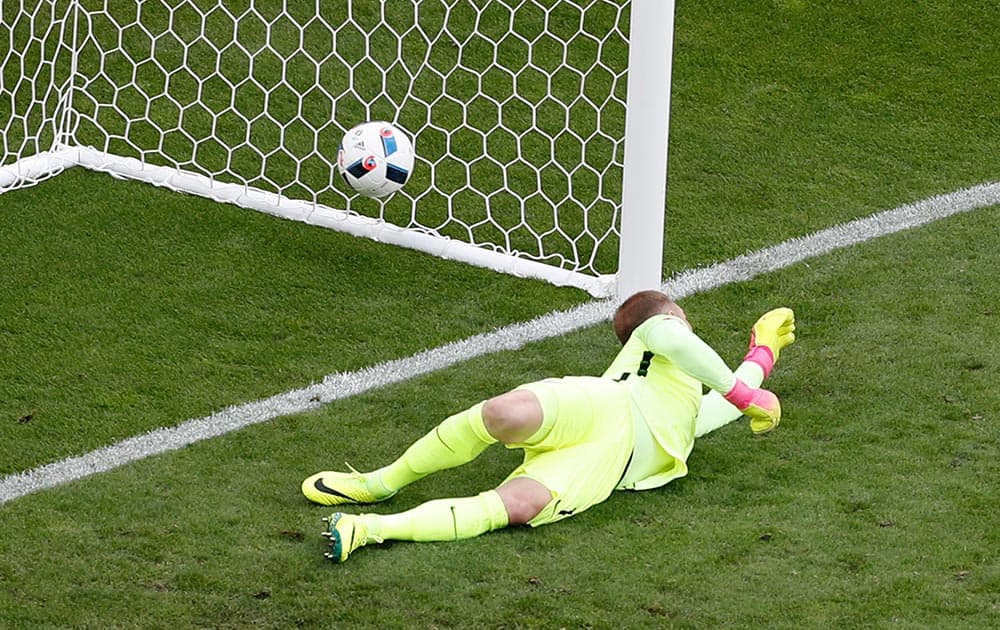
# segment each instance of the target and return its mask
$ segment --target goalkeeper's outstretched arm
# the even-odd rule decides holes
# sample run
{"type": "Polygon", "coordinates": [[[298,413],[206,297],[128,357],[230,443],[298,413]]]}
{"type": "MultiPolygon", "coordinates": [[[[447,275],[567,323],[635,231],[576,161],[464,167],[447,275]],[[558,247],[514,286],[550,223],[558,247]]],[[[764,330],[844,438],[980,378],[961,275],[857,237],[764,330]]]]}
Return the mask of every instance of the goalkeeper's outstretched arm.
{"type": "Polygon", "coordinates": [[[655,325],[636,329],[636,333],[644,336],[643,341],[650,350],[667,358],[685,373],[706,385],[751,419],[751,428],[756,434],[772,430],[780,421],[780,403],[773,393],[755,386],[751,386],[737,377],[729,368],[715,350],[692,332],[684,320],[676,317],[665,317],[655,325]]]}
{"type": "MultiPolygon", "coordinates": [[[[784,307],[770,311],[757,320],[752,329],[748,351],[742,363],[735,372],[736,377],[751,387],[759,387],[770,373],[782,349],[795,341],[795,323],[793,310],[784,307]]],[[[703,397],[696,421],[695,437],[700,437],[741,417],[743,413],[718,392],[712,391],[703,397]]]]}

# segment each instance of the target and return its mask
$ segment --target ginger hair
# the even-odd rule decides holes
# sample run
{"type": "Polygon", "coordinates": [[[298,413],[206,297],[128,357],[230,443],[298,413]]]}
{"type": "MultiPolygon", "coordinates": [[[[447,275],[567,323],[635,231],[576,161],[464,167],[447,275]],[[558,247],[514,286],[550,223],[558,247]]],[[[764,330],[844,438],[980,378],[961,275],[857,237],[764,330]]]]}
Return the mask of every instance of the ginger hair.
{"type": "Polygon", "coordinates": [[[624,301],[616,310],[613,320],[613,326],[615,333],[622,344],[626,343],[634,330],[652,316],[659,314],[673,314],[674,310],[680,310],[676,303],[662,292],[653,290],[645,290],[634,294],[624,301]]]}

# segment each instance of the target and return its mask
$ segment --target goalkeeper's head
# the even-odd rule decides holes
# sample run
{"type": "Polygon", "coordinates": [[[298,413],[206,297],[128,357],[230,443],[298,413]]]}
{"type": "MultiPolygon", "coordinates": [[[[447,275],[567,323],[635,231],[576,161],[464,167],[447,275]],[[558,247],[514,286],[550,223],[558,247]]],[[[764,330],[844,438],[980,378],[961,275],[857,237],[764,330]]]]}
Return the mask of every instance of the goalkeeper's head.
{"type": "Polygon", "coordinates": [[[683,309],[666,295],[660,291],[646,290],[637,293],[629,297],[617,308],[613,320],[614,331],[623,345],[627,341],[635,329],[652,316],[660,314],[677,317],[690,326],[683,309]]]}

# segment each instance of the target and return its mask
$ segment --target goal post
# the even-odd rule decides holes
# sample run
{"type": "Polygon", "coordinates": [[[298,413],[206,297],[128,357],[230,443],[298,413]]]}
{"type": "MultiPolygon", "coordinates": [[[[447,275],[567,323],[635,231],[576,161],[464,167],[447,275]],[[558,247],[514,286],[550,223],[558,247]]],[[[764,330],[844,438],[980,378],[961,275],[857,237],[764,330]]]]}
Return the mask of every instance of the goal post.
{"type": "Polygon", "coordinates": [[[278,0],[122,0],[0,0],[0,131],[0,192],[33,184],[75,165],[153,184],[510,273],[577,287],[599,297],[659,286],[661,274],[673,8],[673,0],[319,0],[291,3],[278,0]],[[412,136],[417,156],[413,177],[401,191],[382,201],[356,196],[335,176],[336,151],[344,131],[363,120],[389,120],[412,136]]]}
{"type": "Polygon", "coordinates": [[[632,77],[642,77],[641,81],[628,81],[625,135],[622,206],[616,291],[618,297],[623,298],[642,290],[659,289],[662,282],[666,189],[674,16],[674,0],[652,1],[633,0],[632,6],[628,74],[632,77]]]}

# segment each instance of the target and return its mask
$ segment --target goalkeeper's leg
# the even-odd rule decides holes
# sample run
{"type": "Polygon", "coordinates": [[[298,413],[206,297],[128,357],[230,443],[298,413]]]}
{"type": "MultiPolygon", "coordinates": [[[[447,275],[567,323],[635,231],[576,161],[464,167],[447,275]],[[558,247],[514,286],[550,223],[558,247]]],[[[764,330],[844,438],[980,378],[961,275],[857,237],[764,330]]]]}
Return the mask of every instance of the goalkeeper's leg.
{"type": "Polygon", "coordinates": [[[303,481],[302,491],[309,500],[324,505],[338,505],[350,503],[371,503],[384,500],[392,496],[401,488],[433,472],[457,466],[472,460],[490,445],[497,441],[485,428],[482,413],[483,404],[481,403],[448,418],[414,443],[395,461],[387,466],[368,473],[351,472],[347,473],[326,471],[315,474],[303,481]]]}
{"type": "Polygon", "coordinates": [[[527,390],[517,389],[479,404],[448,418],[408,448],[401,457],[387,466],[369,473],[324,471],[313,475],[302,482],[302,491],[309,500],[324,505],[338,505],[350,503],[371,503],[384,500],[392,496],[400,489],[434,472],[458,466],[472,460],[490,445],[500,441],[506,443],[521,442],[537,433],[542,424],[542,408],[535,395],[527,390]]]}
{"type": "MultiPolygon", "coordinates": [[[[782,349],[795,341],[795,331],[794,313],[791,309],[782,307],[768,312],[759,318],[752,329],[749,349],[742,363],[735,372],[736,377],[751,387],[759,387],[770,373],[782,349]]],[[[700,437],[731,422],[740,418],[742,414],[737,408],[725,400],[721,394],[713,391],[703,396],[696,422],[695,436],[700,437]]]]}
{"type": "Polygon", "coordinates": [[[330,549],[324,556],[337,562],[344,562],[353,551],[368,544],[394,540],[425,542],[452,541],[470,538],[511,525],[524,524],[540,512],[551,499],[551,493],[539,482],[526,478],[516,478],[507,481],[498,488],[469,497],[440,499],[429,501],[407,511],[394,514],[364,514],[356,515],[335,513],[325,520],[328,524],[328,531],[322,533],[329,541],[330,549]]]}

